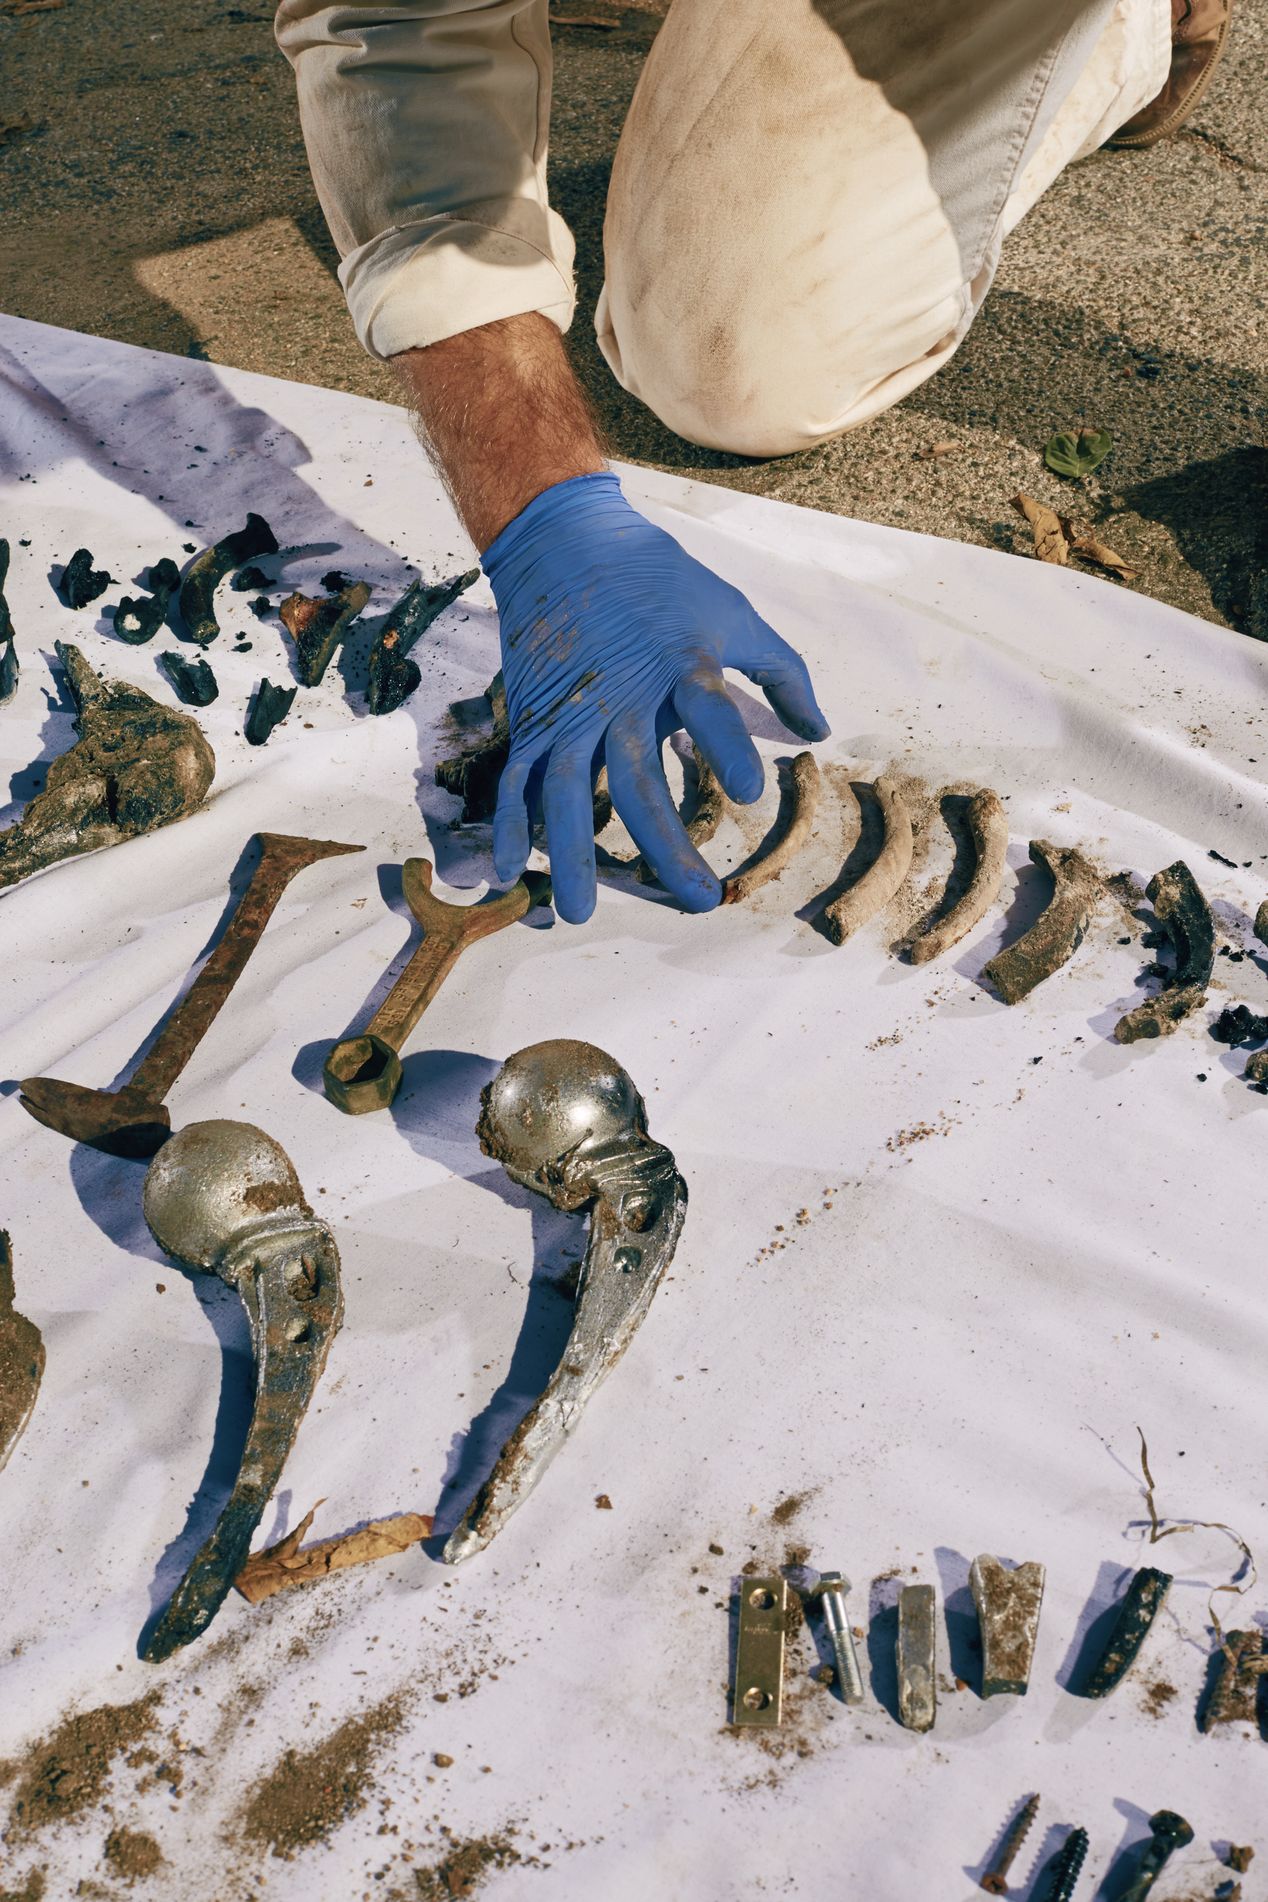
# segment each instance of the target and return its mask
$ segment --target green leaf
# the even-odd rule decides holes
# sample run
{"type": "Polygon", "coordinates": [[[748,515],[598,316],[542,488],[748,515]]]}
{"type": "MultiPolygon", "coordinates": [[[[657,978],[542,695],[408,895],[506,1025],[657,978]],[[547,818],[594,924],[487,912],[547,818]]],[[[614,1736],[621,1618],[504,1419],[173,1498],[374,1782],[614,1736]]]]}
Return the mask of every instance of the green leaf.
{"type": "Polygon", "coordinates": [[[1113,448],[1112,438],[1108,431],[1084,427],[1075,432],[1059,432],[1051,437],[1045,447],[1043,460],[1049,469],[1061,476],[1079,478],[1097,468],[1113,448]]]}

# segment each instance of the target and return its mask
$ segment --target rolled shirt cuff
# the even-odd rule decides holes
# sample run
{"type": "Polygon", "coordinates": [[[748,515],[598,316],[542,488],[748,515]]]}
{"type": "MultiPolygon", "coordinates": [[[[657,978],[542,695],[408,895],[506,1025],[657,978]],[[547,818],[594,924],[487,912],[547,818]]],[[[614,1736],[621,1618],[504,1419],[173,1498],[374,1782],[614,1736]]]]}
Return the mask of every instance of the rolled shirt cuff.
{"type": "Polygon", "coordinates": [[[421,348],[489,322],[529,312],[540,312],[566,333],[574,313],[573,238],[562,218],[531,200],[515,199],[494,205],[464,207],[461,214],[439,214],[384,232],[345,256],[338,271],[358,338],[370,354],[383,360],[410,348],[421,348]]]}

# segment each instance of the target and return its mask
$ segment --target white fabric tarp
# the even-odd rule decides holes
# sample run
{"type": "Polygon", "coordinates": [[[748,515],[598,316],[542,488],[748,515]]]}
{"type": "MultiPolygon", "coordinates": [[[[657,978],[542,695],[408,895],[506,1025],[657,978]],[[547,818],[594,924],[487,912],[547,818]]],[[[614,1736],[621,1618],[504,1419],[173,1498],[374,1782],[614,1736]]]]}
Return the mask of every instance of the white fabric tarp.
{"type": "MultiPolygon", "coordinates": [[[[742,589],[810,660],[839,768],[808,857],[754,902],[695,919],[617,873],[584,929],[539,917],[479,946],[450,978],[413,1040],[392,1111],[346,1119],[321,1094],[322,1056],[376,1001],[416,938],[399,893],[403,857],[433,857],[443,895],[473,895],[491,875],[487,827],[452,829],[457,804],[432,783],[450,702],[480,693],[496,666],[496,620],[484,581],[436,623],[418,651],[424,685],[402,711],[374,720],[336,665],[259,751],[240,732],[254,683],[290,680],[284,636],[223,589],[217,701],[200,716],[219,763],[207,808],[188,822],[43,874],[3,895],[4,1077],[50,1074],[103,1086],[123,1075],[216,936],[249,837],[261,827],[364,844],[294,882],[228,1004],[172,1094],[173,1121],[253,1119],[283,1143],[342,1251],[347,1315],[258,1543],[275,1540],[323,1498],[313,1537],[409,1509],[451,1526],[562,1345],[570,1309],[559,1283],[585,1229],[514,1189],[474,1140],[479,1090],[511,1051],[545,1036],[590,1038],[626,1063],[691,1188],[685,1235],[649,1319],[540,1487],[485,1554],[453,1573],[425,1548],[250,1608],[234,1594],[203,1642],[158,1668],[139,1661],[138,1640],[212,1523],[235,1469],[249,1394],[247,1336],[235,1295],[163,1258],[140,1218],[141,1165],[74,1148],[4,1096],[1,1219],[13,1238],[19,1306],[43,1328],[49,1364],[34,1415],[0,1480],[4,1583],[0,1754],[22,1764],[69,1714],[133,1702],[155,1687],[159,1766],[116,1758],[99,1799],[4,1845],[0,1887],[44,1870],[48,1896],[121,1893],[102,1852],[112,1826],[152,1834],[166,1861],[138,1891],[186,1898],[407,1896],[453,1845],[492,1839],[479,1892],[502,1898],[967,1897],[1011,1809],[1033,1788],[1045,1802],[1015,1874],[1023,1887],[1072,1822],[1090,1830],[1087,1893],[1145,1837],[1151,1810],[1179,1808],[1197,1832],[1156,1896],[1213,1894],[1228,1841],[1254,1843],[1263,1817],[1261,1743],[1196,1728],[1213,1642],[1207,1598],[1241,1563],[1228,1533],[1194,1529],[1150,1547],[1136,1426],[1146,1433],[1162,1517],[1225,1523],[1268,1552],[1268,1310],[1260,1251],[1268,1106],[1207,1027],[1224,1002],[1266,1003],[1250,922],[1268,887],[1266,649],[1098,578],[627,468],[629,498],[742,589]],[[944,961],[918,969],[895,954],[896,914],[834,949],[804,916],[841,866],[838,787],[888,767],[937,788],[992,784],[1007,802],[1012,840],[1004,904],[944,961]],[[1225,943],[1207,1011],[1165,1041],[1119,1047],[1112,1026],[1142,994],[1140,929],[1108,904],[1069,967],[1011,1010],[978,977],[1047,895],[1025,852],[1032,836],[1075,845],[1138,880],[1183,857],[1213,901],[1225,943]],[[821,1659],[813,1623],[789,1645],[787,1724],[764,1739],[727,1728],[732,1595],[742,1564],[774,1569],[798,1556],[848,1572],[870,1680],[866,1706],[850,1711],[809,1676],[821,1659]],[[248,1806],[279,1768],[399,1693],[396,1730],[377,1729],[343,1824],[279,1857],[248,1806]],[[979,1551],[1047,1564],[1047,1592],[1030,1695],[980,1700],[966,1568],[979,1551]],[[1142,1563],[1178,1577],[1134,1676],[1103,1705],[1070,1693],[1085,1636],[1142,1563]],[[893,1603],[903,1578],[937,1585],[944,1659],[937,1728],[918,1738],[894,1719],[893,1603]]],[[[413,576],[454,574],[471,552],[398,409],[7,319],[0,323],[3,532],[15,546],[8,591],[24,672],[0,728],[13,817],[45,762],[73,739],[51,645],[77,639],[94,665],[172,701],[152,647],[125,647],[103,614],[151,563],[265,514],[285,548],[284,585],[312,590],[331,566],[373,583],[368,631],[413,576]],[[50,580],[81,543],[117,581],[89,610],[66,609],[50,580]]],[[[774,799],[708,848],[719,869],[742,858],[775,817],[774,799]]],[[[934,801],[915,885],[935,896],[952,848],[934,801]]],[[[768,762],[794,750],[754,691],[737,687],[768,762]]],[[[1214,1600],[1225,1626],[1254,1624],[1266,1602],[1256,1591],[1214,1600]]]]}

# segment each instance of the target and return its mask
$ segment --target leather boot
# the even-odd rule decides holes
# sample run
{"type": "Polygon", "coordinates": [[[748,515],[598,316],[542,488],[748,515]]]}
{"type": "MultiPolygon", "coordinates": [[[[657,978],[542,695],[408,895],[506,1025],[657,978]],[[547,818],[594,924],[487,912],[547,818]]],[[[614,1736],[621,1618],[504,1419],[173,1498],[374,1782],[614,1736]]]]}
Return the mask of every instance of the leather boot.
{"type": "Polygon", "coordinates": [[[1172,60],[1167,82],[1160,93],[1113,134],[1107,142],[1112,147],[1147,147],[1176,131],[1195,108],[1205,92],[1223,52],[1227,38],[1232,0],[1172,0],[1172,60]]]}

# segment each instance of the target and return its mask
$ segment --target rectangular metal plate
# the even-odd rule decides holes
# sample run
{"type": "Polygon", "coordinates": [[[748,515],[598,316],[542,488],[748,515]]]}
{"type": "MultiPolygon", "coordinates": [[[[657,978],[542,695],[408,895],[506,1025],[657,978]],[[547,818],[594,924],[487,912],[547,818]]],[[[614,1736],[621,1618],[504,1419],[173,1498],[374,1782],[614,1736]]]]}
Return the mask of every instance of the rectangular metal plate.
{"type": "Polygon", "coordinates": [[[934,1725],[936,1714],[936,1604],[934,1588],[930,1585],[916,1584],[903,1587],[899,1595],[897,1653],[899,1710],[902,1723],[909,1729],[923,1733],[934,1725]]]}
{"type": "Polygon", "coordinates": [[[739,1623],[733,1694],[733,1723],[737,1726],[778,1726],[782,1720],[782,1698],[788,1586],[783,1578],[777,1577],[753,1577],[742,1580],[739,1595],[739,1623]]]}

